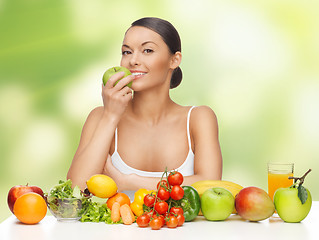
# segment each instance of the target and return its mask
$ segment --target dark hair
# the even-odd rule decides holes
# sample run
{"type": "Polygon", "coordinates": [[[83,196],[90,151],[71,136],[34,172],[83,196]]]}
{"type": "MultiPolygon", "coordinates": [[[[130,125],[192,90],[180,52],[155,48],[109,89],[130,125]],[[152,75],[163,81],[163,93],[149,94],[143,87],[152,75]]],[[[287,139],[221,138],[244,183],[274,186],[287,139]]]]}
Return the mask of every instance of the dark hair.
{"type": "MultiPolygon", "coordinates": [[[[159,18],[149,17],[145,17],[147,18],[142,18],[138,20],[137,20],[131,24],[131,27],[136,26],[140,26],[145,27],[152,30],[160,35],[168,47],[171,53],[174,54],[177,52],[181,52],[181,41],[178,33],[174,26],[169,22],[165,20],[159,18]]],[[[182,79],[182,71],[180,67],[176,67],[173,72],[170,83],[170,89],[172,89],[176,87],[181,83],[182,79]]]]}

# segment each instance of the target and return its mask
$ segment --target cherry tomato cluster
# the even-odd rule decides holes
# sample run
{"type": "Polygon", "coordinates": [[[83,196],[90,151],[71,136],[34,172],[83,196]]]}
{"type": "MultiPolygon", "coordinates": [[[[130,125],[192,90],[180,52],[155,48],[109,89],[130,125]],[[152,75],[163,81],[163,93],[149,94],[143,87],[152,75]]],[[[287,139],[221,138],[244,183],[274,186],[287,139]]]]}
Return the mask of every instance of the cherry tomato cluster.
{"type": "MultiPolygon", "coordinates": [[[[182,199],[184,195],[184,191],[181,185],[184,179],[182,174],[176,171],[173,171],[168,174],[167,180],[161,178],[157,185],[157,191],[146,195],[144,199],[145,210],[143,215],[139,216],[136,221],[139,227],[146,227],[150,226],[152,230],[157,230],[161,228],[165,225],[170,228],[175,228],[182,225],[185,221],[183,209],[179,206],[176,205],[176,201],[182,199]]],[[[163,177],[165,173],[167,174],[166,170],[163,175],[163,177]]]]}

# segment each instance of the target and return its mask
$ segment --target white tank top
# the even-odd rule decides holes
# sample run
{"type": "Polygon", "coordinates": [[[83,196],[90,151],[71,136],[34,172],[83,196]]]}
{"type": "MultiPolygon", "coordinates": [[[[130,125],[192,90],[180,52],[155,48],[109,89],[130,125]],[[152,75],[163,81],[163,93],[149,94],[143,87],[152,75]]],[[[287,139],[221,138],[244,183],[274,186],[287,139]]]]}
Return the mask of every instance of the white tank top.
{"type": "MultiPolygon", "coordinates": [[[[115,134],[115,148],[114,152],[111,157],[112,163],[118,170],[124,174],[134,174],[132,173],[145,177],[161,177],[163,173],[164,172],[152,172],[139,170],[131,167],[126,164],[122,159],[119,154],[117,150],[117,143],[118,139],[117,134],[117,129],[116,127],[115,134]]],[[[187,133],[189,149],[186,159],[181,166],[176,169],[174,170],[176,170],[185,176],[189,176],[194,175],[194,154],[191,147],[191,142],[189,128],[190,114],[194,106],[192,106],[189,110],[187,118],[187,133]]]]}

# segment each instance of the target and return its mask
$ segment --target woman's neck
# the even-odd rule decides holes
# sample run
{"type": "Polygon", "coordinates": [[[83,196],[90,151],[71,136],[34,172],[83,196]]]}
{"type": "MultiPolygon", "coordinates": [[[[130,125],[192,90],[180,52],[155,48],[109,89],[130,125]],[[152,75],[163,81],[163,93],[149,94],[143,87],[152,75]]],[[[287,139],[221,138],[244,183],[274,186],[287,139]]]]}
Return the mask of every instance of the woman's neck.
{"type": "Polygon", "coordinates": [[[170,98],[169,93],[165,94],[159,92],[151,91],[145,92],[138,92],[134,93],[134,97],[129,106],[131,113],[140,120],[145,122],[150,125],[155,125],[159,123],[163,117],[167,115],[170,110],[175,104],[170,98]]]}

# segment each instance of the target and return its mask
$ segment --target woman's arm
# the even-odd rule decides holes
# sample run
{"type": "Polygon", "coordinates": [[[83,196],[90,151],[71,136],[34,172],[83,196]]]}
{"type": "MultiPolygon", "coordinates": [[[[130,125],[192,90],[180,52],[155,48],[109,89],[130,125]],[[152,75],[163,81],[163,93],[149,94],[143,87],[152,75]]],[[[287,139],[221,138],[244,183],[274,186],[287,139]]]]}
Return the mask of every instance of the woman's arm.
{"type": "MultiPolygon", "coordinates": [[[[155,190],[156,188],[157,183],[160,181],[160,177],[145,177],[134,174],[124,174],[114,167],[112,163],[110,158],[109,158],[106,163],[105,168],[105,173],[113,179],[116,179],[116,183],[118,188],[119,193],[120,192],[124,190],[137,190],[141,188],[143,188],[151,190],[155,190]]],[[[182,185],[190,185],[197,181],[209,179],[195,173],[194,175],[190,176],[184,176],[184,180],[182,185]]],[[[163,176],[166,177],[166,175],[163,176]]]]}
{"type": "MultiPolygon", "coordinates": [[[[190,125],[191,138],[195,156],[194,163],[194,175],[184,177],[183,185],[190,185],[197,181],[204,180],[220,180],[222,176],[222,158],[218,136],[218,127],[216,115],[214,113],[209,107],[201,106],[193,109],[191,114],[190,125]]],[[[114,179],[117,179],[117,183],[119,191],[126,190],[136,190],[140,188],[155,189],[158,182],[159,182],[160,178],[152,177],[144,177],[133,174],[126,175],[119,172],[112,164],[110,159],[105,166],[105,172],[114,179]]]]}
{"type": "Polygon", "coordinates": [[[91,176],[95,174],[102,173],[105,165],[105,162],[109,153],[110,146],[114,135],[114,131],[117,124],[117,120],[106,114],[104,114],[103,107],[98,107],[91,112],[86,121],[83,127],[79,145],[74,157],[71,165],[67,175],[67,178],[72,180],[73,185],[77,185],[83,190],[86,186],[86,182],[91,176]]]}
{"type": "Polygon", "coordinates": [[[206,106],[200,106],[193,109],[190,120],[190,129],[191,135],[193,139],[195,159],[194,169],[195,175],[200,177],[202,181],[203,180],[220,180],[222,177],[222,156],[219,142],[218,129],[218,125],[216,116],[212,109],[206,106]]]}
{"type": "Polygon", "coordinates": [[[104,107],[99,107],[93,110],[88,117],[84,125],[81,136],[80,142],[67,175],[67,178],[72,180],[73,185],[77,185],[83,190],[86,186],[86,181],[94,174],[102,173],[104,168],[105,164],[110,148],[116,127],[122,116],[129,102],[132,98],[132,90],[126,86],[135,77],[131,75],[124,78],[114,86],[115,82],[123,77],[124,73],[120,72],[113,75],[102,88],[102,94],[104,107]]]}

